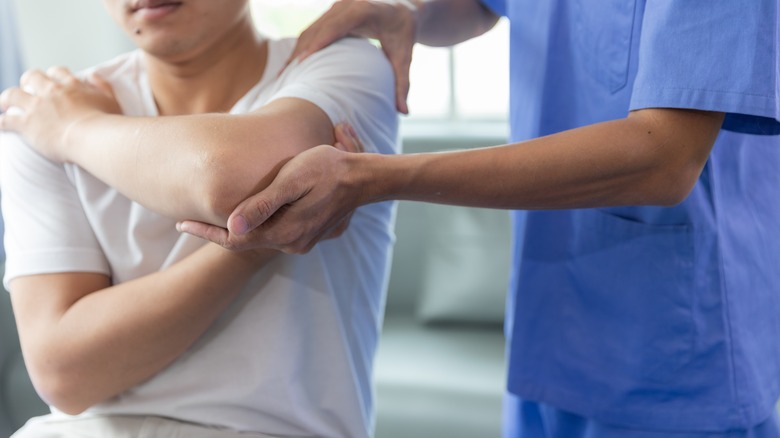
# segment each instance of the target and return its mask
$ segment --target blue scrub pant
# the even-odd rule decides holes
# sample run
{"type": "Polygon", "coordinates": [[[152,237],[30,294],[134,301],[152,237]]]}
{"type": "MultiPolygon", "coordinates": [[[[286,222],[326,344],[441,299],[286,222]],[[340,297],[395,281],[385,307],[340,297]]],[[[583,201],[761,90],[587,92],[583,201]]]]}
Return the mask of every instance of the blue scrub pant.
{"type": "Polygon", "coordinates": [[[544,404],[523,400],[512,394],[505,394],[504,402],[503,438],[510,438],[780,438],[780,417],[775,410],[772,416],[761,424],[746,430],[736,430],[724,432],[695,432],[645,431],[607,425],[584,417],[560,410],[544,404]]]}

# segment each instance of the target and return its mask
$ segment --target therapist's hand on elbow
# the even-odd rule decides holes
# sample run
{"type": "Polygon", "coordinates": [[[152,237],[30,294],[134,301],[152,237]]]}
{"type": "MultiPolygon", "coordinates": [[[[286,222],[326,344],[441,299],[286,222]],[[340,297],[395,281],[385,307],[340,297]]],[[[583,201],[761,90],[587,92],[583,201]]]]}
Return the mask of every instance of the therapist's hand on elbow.
{"type": "Polygon", "coordinates": [[[176,226],[179,230],[213,242],[233,251],[262,248],[268,248],[294,254],[306,253],[321,240],[340,236],[347,228],[353,212],[358,206],[353,192],[356,188],[345,184],[351,154],[363,152],[363,146],[349,125],[338,125],[335,130],[336,146],[321,145],[300,153],[285,163],[269,186],[239,204],[229,217],[227,229],[195,221],[183,221],[176,226]]]}
{"type": "Polygon", "coordinates": [[[82,81],[64,67],[54,67],[45,72],[34,70],[27,71],[20,80],[20,86],[7,89],[0,96],[0,109],[5,112],[0,117],[0,130],[17,132],[31,146],[40,153],[53,161],[62,162],[68,161],[67,154],[67,146],[68,138],[78,123],[96,114],[121,112],[110,85],[100,77],[94,75],[82,81]]]}
{"type": "Polygon", "coordinates": [[[414,44],[416,40],[418,21],[417,13],[418,7],[414,0],[398,0],[394,1],[378,0],[342,0],[337,2],[322,16],[300,35],[295,48],[288,61],[302,60],[337,40],[347,36],[355,36],[371,38],[378,40],[394,71],[396,80],[396,104],[398,111],[408,115],[407,97],[409,89],[409,72],[414,44]]]}

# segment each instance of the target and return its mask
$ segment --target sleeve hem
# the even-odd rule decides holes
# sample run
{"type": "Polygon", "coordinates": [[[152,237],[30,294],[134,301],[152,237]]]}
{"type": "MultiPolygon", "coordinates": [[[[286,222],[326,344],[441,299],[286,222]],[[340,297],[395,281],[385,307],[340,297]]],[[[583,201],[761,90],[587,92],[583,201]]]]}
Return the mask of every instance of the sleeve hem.
{"type": "Polygon", "coordinates": [[[630,104],[630,111],[648,108],[681,108],[720,112],[776,119],[780,118],[777,107],[777,103],[773,97],[754,94],[749,94],[701,89],[644,87],[635,89],[630,104]]]}
{"type": "Polygon", "coordinates": [[[63,249],[50,251],[34,251],[22,253],[17,253],[6,261],[5,272],[3,283],[6,289],[9,290],[10,281],[18,277],[32,275],[73,272],[89,272],[110,275],[110,266],[101,252],[90,249],[63,249]]]}

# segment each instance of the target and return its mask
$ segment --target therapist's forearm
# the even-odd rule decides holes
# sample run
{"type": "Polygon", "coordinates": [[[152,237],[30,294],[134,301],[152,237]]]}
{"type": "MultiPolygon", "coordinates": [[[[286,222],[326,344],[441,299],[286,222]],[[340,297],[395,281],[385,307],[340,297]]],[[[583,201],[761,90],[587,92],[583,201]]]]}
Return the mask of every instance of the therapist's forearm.
{"type": "Polygon", "coordinates": [[[463,151],[397,156],[354,156],[352,183],[363,188],[361,203],[398,199],[494,208],[523,209],[550,209],[634,205],[672,205],[682,201],[694,185],[707,159],[723,118],[722,114],[675,110],[651,110],[652,112],[594,125],[511,145],[463,151]]]}
{"type": "Polygon", "coordinates": [[[418,0],[418,27],[417,42],[426,45],[440,47],[454,45],[480,35],[491,29],[499,18],[477,0],[418,0]]]}

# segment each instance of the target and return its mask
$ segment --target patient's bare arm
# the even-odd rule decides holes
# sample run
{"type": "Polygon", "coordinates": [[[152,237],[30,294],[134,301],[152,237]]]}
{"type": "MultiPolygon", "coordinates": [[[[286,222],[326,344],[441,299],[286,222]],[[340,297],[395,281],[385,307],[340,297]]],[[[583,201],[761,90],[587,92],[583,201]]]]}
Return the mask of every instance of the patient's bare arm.
{"type": "Polygon", "coordinates": [[[55,161],[76,163],[126,196],[159,213],[179,219],[190,219],[225,226],[228,215],[241,201],[267,185],[280,166],[297,153],[316,145],[333,143],[333,127],[328,117],[320,108],[305,100],[290,98],[277,100],[252,113],[243,115],[209,114],[163,117],[129,117],[113,114],[118,108],[108,87],[97,79],[87,84],[78,80],[68,72],[59,71],[53,76],[33,71],[24,76],[21,88],[10,89],[3,93],[0,104],[4,110],[13,107],[21,109],[21,113],[0,115],[0,129],[18,132],[39,152],[55,161]]]}
{"type": "Polygon", "coordinates": [[[37,151],[51,160],[61,162],[65,161],[63,154],[65,150],[63,141],[72,127],[83,119],[100,114],[121,114],[121,109],[115,98],[110,85],[94,74],[84,81],[78,79],[64,67],[52,67],[45,73],[35,70],[27,71],[21,78],[21,86],[7,89],[0,96],[0,110],[7,111],[13,107],[18,111],[0,115],[0,129],[19,132],[29,144],[34,145],[37,151]]]}
{"type": "Polygon", "coordinates": [[[168,366],[195,342],[239,293],[254,273],[275,254],[269,250],[242,253],[228,251],[210,243],[183,260],[161,271],[113,286],[109,277],[98,273],[72,272],[23,276],[12,280],[10,287],[13,306],[26,363],[36,389],[48,403],[69,414],[77,414],[146,380],[168,366]]]}

